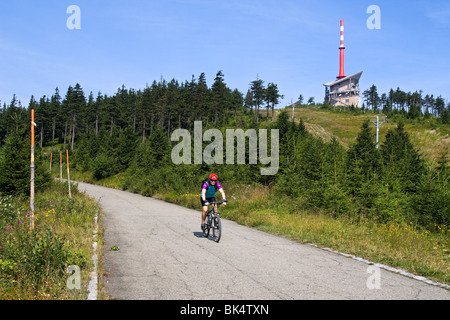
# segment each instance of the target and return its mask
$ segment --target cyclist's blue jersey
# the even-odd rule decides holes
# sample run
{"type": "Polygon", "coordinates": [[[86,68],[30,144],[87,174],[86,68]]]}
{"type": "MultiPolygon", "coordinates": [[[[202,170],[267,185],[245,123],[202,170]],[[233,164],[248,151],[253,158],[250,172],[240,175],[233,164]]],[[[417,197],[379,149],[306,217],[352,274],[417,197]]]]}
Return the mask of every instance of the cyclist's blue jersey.
{"type": "MultiPolygon", "coordinates": [[[[207,181],[204,181],[204,182],[202,186],[202,190],[206,190],[206,194],[205,197],[206,199],[215,197],[216,192],[216,188],[217,190],[222,189],[222,188],[219,182],[217,181],[215,186],[210,185],[207,181]]],[[[201,194],[200,195],[201,197],[201,194]]]]}

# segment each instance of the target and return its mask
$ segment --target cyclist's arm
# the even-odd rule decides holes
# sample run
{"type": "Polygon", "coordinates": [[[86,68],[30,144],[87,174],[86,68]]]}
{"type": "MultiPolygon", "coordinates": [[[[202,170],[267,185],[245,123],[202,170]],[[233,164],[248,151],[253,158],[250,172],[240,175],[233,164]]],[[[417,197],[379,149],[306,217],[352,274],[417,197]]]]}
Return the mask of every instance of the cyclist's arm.
{"type": "Polygon", "coordinates": [[[203,201],[206,201],[206,189],[202,189],[202,191],[201,196],[203,201]]]}
{"type": "Polygon", "coordinates": [[[222,200],[226,200],[226,196],[224,191],[223,188],[220,188],[219,191],[220,192],[222,196],[222,200]]]}

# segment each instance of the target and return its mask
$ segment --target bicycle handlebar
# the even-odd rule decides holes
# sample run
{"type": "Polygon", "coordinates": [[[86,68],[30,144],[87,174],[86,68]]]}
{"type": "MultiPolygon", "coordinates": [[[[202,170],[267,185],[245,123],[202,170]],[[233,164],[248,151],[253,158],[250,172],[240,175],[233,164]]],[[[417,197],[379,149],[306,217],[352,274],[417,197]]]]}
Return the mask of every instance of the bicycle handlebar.
{"type": "MultiPolygon", "coordinates": [[[[221,202],[209,202],[209,205],[214,205],[215,204],[219,205],[219,206],[224,204],[224,201],[219,201],[221,202]]],[[[227,202],[226,200],[225,202],[227,202]]]]}

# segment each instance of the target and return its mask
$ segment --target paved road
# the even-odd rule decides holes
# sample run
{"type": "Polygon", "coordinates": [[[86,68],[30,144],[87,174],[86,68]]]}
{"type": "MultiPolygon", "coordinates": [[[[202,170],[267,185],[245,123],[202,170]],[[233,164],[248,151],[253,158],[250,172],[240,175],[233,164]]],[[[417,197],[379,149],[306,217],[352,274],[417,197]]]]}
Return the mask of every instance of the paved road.
{"type": "Polygon", "coordinates": [[[258,300],[361,299],[450,299],[450,291],[381,269],[379,289],[369,289],[366,282],[372,283],[375,274],[368,273],[369,265],[340,255],[239,225],[230,221],[223,220],[223,237],[219,244],[202,237],[200,230],[200,212],[127,192],[79,183],[79,189],[98,199],[105,213],[102,222],[105,232],[106,249],[118,245],[119,251],[106,250],[104,270],[109,273],[106,291],[111,297],[119,299],[172,300],[258,300]]]}

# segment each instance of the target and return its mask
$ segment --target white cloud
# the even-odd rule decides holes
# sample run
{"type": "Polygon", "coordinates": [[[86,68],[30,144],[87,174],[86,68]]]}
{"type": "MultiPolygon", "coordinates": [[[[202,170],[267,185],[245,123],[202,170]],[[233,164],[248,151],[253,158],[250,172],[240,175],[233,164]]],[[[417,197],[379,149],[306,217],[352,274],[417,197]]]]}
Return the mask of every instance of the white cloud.
{"type": "Polygon", "coordinates": [[[443,28],[450,28],[450,6],[447,6],[447,7],[436,9],[432,11],[427,13],[427,17],[431,20],[436,27],[443,28]]]}

